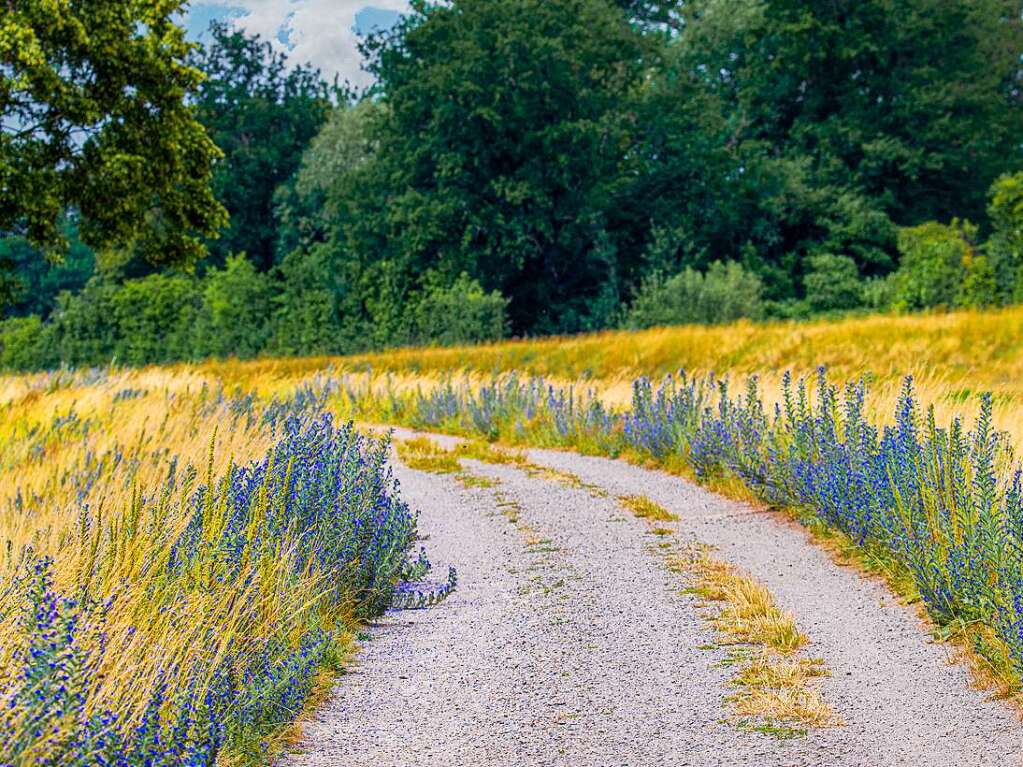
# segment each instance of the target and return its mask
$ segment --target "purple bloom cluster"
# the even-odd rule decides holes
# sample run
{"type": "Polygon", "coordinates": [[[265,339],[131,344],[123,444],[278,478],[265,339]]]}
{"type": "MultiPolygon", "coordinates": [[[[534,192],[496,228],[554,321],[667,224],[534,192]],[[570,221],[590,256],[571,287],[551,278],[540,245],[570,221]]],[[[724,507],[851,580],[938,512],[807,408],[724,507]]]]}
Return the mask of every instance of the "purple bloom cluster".
{"type": "Polygon", "coordinates": [[[829,383],[822,368],[815,386],[784,377],[781,402],[769,413],[762,402],[756,378],[750,378],[742,394],[731,395],[727,381],[711,376],[693,380],[683,372],[655,387],[646,378],[634,382],[632,408],[611,414],[591,399],[574,397],[571,390],[556,390],[537,380],[523,383],[511,376],[478,390],[449,386],[419,399],[414,422],[429,426],[450,423],[490,436],[529,429],[542,440],[574,445],[584,439],[613,455],[626,448],[654,458],[680,457],[704,477],[727,472],[738,476],[770,502],[810,509],[820,518],[848,533],[858,544],[884,551],[907,567],[928,610],[941,623],[981,621],[993,627],[1006,644],[1017,667],[1023,670],[1023,482],[1004,435],[992,429],[992,397],[983,394],[978,421],[970,431],[957,419],[945,429],[936,423],[933,408],[921,413],[910,378],[905,379],[892,426],[878,427],[865,416],[866,387],[861,380],[841,390],[829,383]]]}
{"type": "MultiPolygon", "coordinates": [[[[309,621],[302,636],[231,643],[213,667],[190,668],[179,665],[161,669],[162,679],[175,681],[158,687],[140,718],[88,699],[101,683],[99,668],[106,652],[105,623],[114,600],[99,602],[86,593],[62,594],[52,583],[53,562],[25,551],[20,579],[5,587],[15,589],[22,612],[18,628],[21,644],[14,661],[21,670],[12,688],[0,690],[0,767],[26,764],[47,765],[189,766],[212,765],[224,747],[241,747],[295,717],[309,693],[315,673],[329,652],[333,638],[329,630],[309,621]]],[[[365,439],[349,424],[338,427],[323,409],[324,391],[309,390],[258,411],[252,398],[210,394],[204,407],[226,409],[238,428],[270,428],[277,438],[273,449],[262,460],[230,469],[226,476],[209,480],[186,493],[183,510],[189,521],[170,549],[166,577],[186,577],[193,562],[217,563],[209,572],[219,585],[246,595],[245,580],[255,577],[244,562],[280,551],[285,542],[297,547],[293,567],[296,580],[311,572],[322,574],[322,609],[370,619],[392,606],[416,607],[439,602],[456,586],[453,570],[444,586],[412,599],[407,582],[423,580],[431,566],[424,552],[415,553],[416,517],[398,496],[398,487],[387,464],[388,444],[365,439]],[[215,505],[227,511],[215,537],[209,536],[209,516],[215,505]]],[[[193,487],[198,473],[191,466],[180,471],[172,461],[163,492],[141,500],[137,518],[144,518],[177,489],[193,487]]],[[[124,469],[121,461],[103,457],[78,468],[77,483],[86,488],[104,466],[124,469]]],[[[96,522],[85,508],[80,525],[87,531],[96,522]]]]}

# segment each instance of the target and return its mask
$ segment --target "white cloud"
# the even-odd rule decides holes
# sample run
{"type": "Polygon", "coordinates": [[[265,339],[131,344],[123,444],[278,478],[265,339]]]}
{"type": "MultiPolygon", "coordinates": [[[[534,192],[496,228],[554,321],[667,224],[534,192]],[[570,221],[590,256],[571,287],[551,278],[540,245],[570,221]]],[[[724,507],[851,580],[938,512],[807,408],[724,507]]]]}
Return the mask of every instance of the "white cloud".
{"type": "Polygon", "coordinates": [[[242,13],[230,20],[233,25],[249,34],[258,34],[282,51],[295,63],[308,62],[321,69],[329,79],[336,74],[356,85],[367,85],[372,79],[361,70],[362,58],[357,48],[358,38],[354,29],[356,13],[367,7],[388,11],[404,12],[408,10],[408,0],[215,0],[211,4],[242,8],[242,13]],[[288,43],[284,44],[279,38],[282,31],[288,43]]]}

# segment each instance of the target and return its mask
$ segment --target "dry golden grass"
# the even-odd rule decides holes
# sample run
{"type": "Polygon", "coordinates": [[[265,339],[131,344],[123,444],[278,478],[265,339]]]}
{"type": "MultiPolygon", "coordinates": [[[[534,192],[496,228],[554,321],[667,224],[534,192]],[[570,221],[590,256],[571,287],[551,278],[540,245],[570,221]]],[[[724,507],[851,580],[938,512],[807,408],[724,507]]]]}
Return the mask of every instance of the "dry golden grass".
{"type": "Polygon", "coordinates": [[[657,503],[644,496],[633,495],[631,496],[619,496],[618,500],[623,506],[637,517],[645,520],[663,522],[677,521],[678,517],[657,503]]]}
{"type": "Polygon", "coordinates": [[[728,563],[705,554],[693,560],[692,569],[697,579],[694,590],[703,600],[724,603],[714,622],[718,629],[733,642],[758,644],[778,653],[787,654],[794,653],[806,644],[807,638],[798,628],[792,615],[777,607],[768,589],[748,575],[737,570],[728,563]]]}
{"type": "Polygon", "coordinates": [[[690,590],[707,604],[718,607],[710,619],[724,644],[739,647],[728,662],[739,667],[732,681],[738,691],[729,698],[735,715],[741,721],[753,720],[760,723],[756,727],[780,734],[791,734],[794,728],[832,726],[839,722],[814,681],[829,674],[822,660],[797,656],[809,640],[798,628],[792,615],[778,608],[766,587],[728,563],[713,557],[704,549],[670,555],[665,561],[671,571],[690,575],[695,581],[690,590]]]}
{"type": "MultiPolygon", "coordinates": [[[[482,346],[435,349],[409,349],[337,359],[346,369],[443,375],[458,370],[481,372],[509,371],[571,379],[629,379],[643,375],[658,377],[680,369],[758,374],[787,369],[810,374],[820,365],[827,365],[838,378],[855,378],[870,370],[878,379],[899,378],[906,373],[967,381],[970,389],[979,386],[1020,393],[1023,370],[1023,306],[994,311],[904,316],[880,315],[808,322],[737,323],[720,326],[684,326],[635,332],[613,331],[580,336],[506,342],[482,346]]],[[[324,360],[308,361],[322,367],[324,360]]]]}
{"type": "Polygon", "coordinates": [[[934,405],[940,423],[958,414],[971,419],[977,412],[976,394],[987,390],[995,393],[995,426],[1009,432],[1023,453],[1023,306],[1004,309],[907,316],[880,315],[808,322],[737,323],[716,327],[684,326],[635,332],[613,331],[581,336],[515,341],[472,347],[412,349],[347,357],[249,363],[215,363],[199,368],[199,374],[209,374],[229,384],[242,383],[251,376],[263,380],[296,381],[329,367],[351,375],[389,376],[389,385],[397,391],[427,390],[452,377],[474,381],[489,380],[496,371],[544,376],[557,385],[585,381],[606,404],[627,404],[633,379],[646,375],[654,380],[683,368],[696,376],[713,371],[740,381],[749,374],[759,375],[768,405],[779,400],[782,373],[813,377],[819,365],[827,368],[832,382],[844,382],[869,377],[868,414],[885,422],[891,419],[903,377],[913,374],[921,402],[934,405]]]}
{"type": "Polygon", "coordinates": [[[410,468],[424,472],[444,474],[460,472],[461,466],[454,452],[445,449],[427,437],[416,437],[409,439],[397,441],[395,447],[401,460],[410,468]]]}
{"type": "MultiPolygon", "coordinates": [[[[309,570],[296,579],[299,540],[284,540],[278,550],[241,561],[237,579],[219,579],[220,563],[198,559],[194,568],[176,575],[167,566],[174,544],[192,518],[187,500],[198,484],[216,484],[232,466],[265,456],[272,445],[272,435],[256,421],[243,429],[244,419],[218,398],[218,381],[191,370],[152,370],[114,371],[98,376],[65,373],[0,379],[0,582],[12,583],[22,563],[18,553],[30,548],[34,556],[50,558],[54,588],[64,593],[102,601],[116,595],[105,618],[102,636],[83,632],[82,647],[97,651],[99,684],[89,689],[85,709],[103,705],[121,713],[127,722],[138,721],[157,688],[171,701],[180,693],[176,676],[165,677],[167,668],[210,668],[242,642],[255,646],[272,637],[295,641],[312,616],[328,629],[352,620],[345,607],[320,615],[325,585],[321,575],[309,570]],[[189,464],[199,472],[170,488],[166,485],[171,458],[176,458],[179,473],[189,464]]],[[[0,592],[0,690],[12,689],[21,632],[13,629],[21,613],[11,590],[0,592]]],[[[214,541],[223,529],[231,512],[225,497],[208,506],[201,534],[214,541]]],[[[270,500],[253,505],[248,524],[258,526],[270,500]]]]}

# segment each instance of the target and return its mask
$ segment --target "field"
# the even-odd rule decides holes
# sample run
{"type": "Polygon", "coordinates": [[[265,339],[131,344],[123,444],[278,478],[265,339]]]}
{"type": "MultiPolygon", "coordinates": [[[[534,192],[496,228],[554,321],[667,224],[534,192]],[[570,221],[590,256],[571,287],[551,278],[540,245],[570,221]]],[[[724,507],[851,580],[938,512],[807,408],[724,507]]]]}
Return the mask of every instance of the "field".
{"type": "Polygon", "coordinates": [[[666,329],[458,349],[407,350],[364,357],[211,362],[199,366],[66,372],[0,379],[0,680],[1,726],[15,735],[0,746],[0,764],[224,764],[256,762],[342,663],[360,623],[393,606],[416,606],[443,598],[454,586],[454,574],[416,596],[429,564],[416,545],[416,520],[391,483],[385,446],[342,424],[348,421],[398,424],[518,445],[559,447],[657,466],[759,503],[787,509],[866,568],[884,572],[904,597],[920,602],[943,635],[957,640],[1000,693],[1015,696],[1023,660],[1023,495],[1014,449],[1023,444],[1023,309],[927,317],[876,317],[801,325],[778,324],[666,329]]]}
{"type": "Polygon", "coordinates": [[[912,376],[919,401],[934,406],[937,421],[948,424],[954,416],[973,418],[978,414],[980,392],[991,392],[995,406],[993,416],[996,427],[1007,432],[1015,446],[1023,446],[1023,307],[994,311],[920,315],[872,315],[832,321],[756,323],[741,322],[724,326],[686,326],[635,332],[613,331],[574,337],[515,341],[468,347],[399,350],[371,355],[270,360],[241,364],[209,363],[199,370],[229,385],[254,386],[265,394],[285,389],[306,377],[328,368],[354,379],[363,376],[404,391],[468,377],[476,381],[489,381],[495,374],[514,373],[593,393],[608,405],[622,407],[631,401],[633,381],[644,376],[655,382],[682,369],[695,377],[715,372],[741,386],[749,375],[757,376],[768,404],[778,400],[782,375],[813,378],[822,365],[833,382],[854,382],[864,378],[868,386],[867,412],[880,422],[891,422],[905,377],[912,376]]]}
{"type": "Polygon", "coordinates": [[[320,401],[296,396],[260,401],[241,393],[228,394],[200,374],[152,370],[140,372],[90,371],[5,380],[2,385],[0,515],[0,700],[0,764],[171,764],[246,763],[259,760],[347,651],[356,625],[394,604],[414,606],[419,597],[403,591],[406,583],[424,576],[429,564],[411,553],[416,539],[415,516],[394,493],[386,463],[386,448],[333,421],[320,401]]]}

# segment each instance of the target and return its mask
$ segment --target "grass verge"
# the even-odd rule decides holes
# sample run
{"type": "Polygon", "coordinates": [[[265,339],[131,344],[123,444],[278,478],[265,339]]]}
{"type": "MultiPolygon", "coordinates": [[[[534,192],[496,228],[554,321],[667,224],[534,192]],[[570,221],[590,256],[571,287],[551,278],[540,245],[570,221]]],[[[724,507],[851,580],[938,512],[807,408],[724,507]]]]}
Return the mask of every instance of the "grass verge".
{"type": "Polygon", "coordinates": [[[716,607],[710,620],[719,635],[720,644],[734,647],[724,663],[738,667],[732,682],[738,690],[727,699],[734,713],[733,724],[780,737],[803,735],[809,727],[835,726],[839,721],[815,681],[830,674],[822,660],[796,655],[807,644],[808,638],[797,626],[791,614],[777,607],[768,589],[749,575],[710,555],[704,546],[694,550],[675,554],[667,559],[669,569],[690,577],[693,585],[688,589],[706,605],[716,607]]]}

